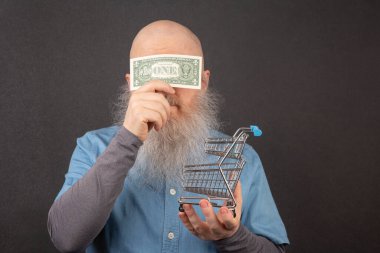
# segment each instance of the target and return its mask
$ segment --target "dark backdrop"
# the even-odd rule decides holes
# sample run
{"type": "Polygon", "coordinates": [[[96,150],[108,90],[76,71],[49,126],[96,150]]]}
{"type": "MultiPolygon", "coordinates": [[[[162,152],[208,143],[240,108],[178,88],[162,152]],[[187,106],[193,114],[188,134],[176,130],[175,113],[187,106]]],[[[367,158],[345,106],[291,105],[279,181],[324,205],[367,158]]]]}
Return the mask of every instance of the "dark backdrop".
{"type": "Polygon", "coordinates": [[[287,229],[291,245],[288,252],[380,252],[379,229],[380,185],[379,150],[379,65],[379,6],[377,1],[268,1],[26,1],[2,0],[0,6],[0,121],[1,142],[0,147],[0,234],[1,252],[55,252],[47,234],[46,223],[48,209],[62,184],[76,139],[87,131],[107,126],[112,123],[111,108],[129,66],[128,54],[132,38],[141,27],[156,19],[172,19],[190,27],[201,39],[204,46],[206,65],[212,72],[211,83],[225,98],[221,115],[225,132],[232,133],[237,127],[255,123],[263,127],[264,137],[250,141],[262,158],[274,197],[287,229]]]}

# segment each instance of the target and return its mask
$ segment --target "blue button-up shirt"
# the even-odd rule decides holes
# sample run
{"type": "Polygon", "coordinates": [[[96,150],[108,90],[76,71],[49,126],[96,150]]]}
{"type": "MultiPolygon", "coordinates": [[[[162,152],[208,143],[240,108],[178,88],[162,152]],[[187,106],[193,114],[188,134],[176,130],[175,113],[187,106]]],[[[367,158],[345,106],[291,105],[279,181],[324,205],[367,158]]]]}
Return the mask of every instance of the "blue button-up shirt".
{"type": "MultiPolygon", "coordinates": [[[[181,187],[168,183],[163,187],[162,191],[154,190],[137,182],[134,173],[129,173],[125,180],[124,189],[118,197],[108,220],[103,230],[92,244],[87,248],[86,252],[127,252],[150,252],[154,253],[161,252],[217,252],[212,242],[199,239],[186,230],[178,217],[178,198],[184,194],[181,187]],[[103,245],[100,251],[97,245],[103,245]]],[[[258,235],[264,236],[277,244],[289,243],[285,229],[271,194],[267,180],[260,159],[252,147],[246,144],[243,153],[246,163],[240,179],[242,186],[243,203],[241,221],[249,230],[258,235]]],[[[82,137],[77,139],[77,146],[72,156],[68,172],[65,177],[65,182],[57,198],[84,176],[96,161],[97,157],[102,154],[120,127],[114,126],[89,132],[82,137]]],[[[216,137],[226,136],[219,132],[213,132],[211,136],[216,137]]],[[[202,217],[199,206],[195,206],[197,213],[202,217]]]]}

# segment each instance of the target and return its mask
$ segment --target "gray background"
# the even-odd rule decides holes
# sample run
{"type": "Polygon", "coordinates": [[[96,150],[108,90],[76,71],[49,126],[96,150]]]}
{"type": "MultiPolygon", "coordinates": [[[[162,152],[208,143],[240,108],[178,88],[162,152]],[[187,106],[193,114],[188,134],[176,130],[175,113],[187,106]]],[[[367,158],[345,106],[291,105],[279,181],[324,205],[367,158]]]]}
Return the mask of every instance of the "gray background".
{"type": "Polygon", "coordinates": [[[129,68],[128,54],[132,38],[141,27],[156,19],[172,19],[190,27],[203,41],[207,67],[212,71],[211,83],[225,98],[221,115],[225,132],[232,133],[237,127],[257,123],[264,131],[264,137],[249,140],[260,154],[277,204],[292,243],[288,252],[380,252],[379,232],[380,180],[379,159],[379,55],[379,1],[268,1],[13,1],[0,1],[0,131],[1,135],[0,154],[0,252],[56,252],[49,240],[46,228],[47,212],[62,183],[76,139],[87,131],[110,125],[112,104],[129,68]]]}

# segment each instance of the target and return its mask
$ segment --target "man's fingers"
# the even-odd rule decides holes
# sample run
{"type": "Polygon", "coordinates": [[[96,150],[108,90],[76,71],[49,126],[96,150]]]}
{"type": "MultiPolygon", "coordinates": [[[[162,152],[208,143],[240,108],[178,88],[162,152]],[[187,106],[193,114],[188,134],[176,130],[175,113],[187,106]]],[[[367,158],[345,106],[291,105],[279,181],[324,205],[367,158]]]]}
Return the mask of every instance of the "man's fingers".
{"type": "Polygon", "coordinates": [[[209,227],[213,232],[217,234],[221,232],[222,227],[218,219],[217,218],[212,206],[207,200],[203,199],[202,199],[199,204],[201,208],[201,210],[205,217],[206,222],[209,227]]]}
{"type": "Polygon", "coordinates": [[[163,105],[157,102],[148,101],[150,102],[145,102],[147,103],[141,102],[143,103],[142,107],[148,110],[150,110],[159,113],[161,117],[162,121],[162,125],[163,127],[166,123],[169,117],[169,116],[163,105]]]}
{"type": "Polygon", "coordinates": [[[187,216],[189,221],[194,229],[196,233],[202,233],[202,229],[203,230],[205,225],[204,223],[197,214],[191,204],[184,204],[183,207],[187,216]]]}
{"type": "Polygon", "coordinates": [[[153,80],[146,84],[141,87],[135,91],[134,92],[134,93],[151,92],[162,92],[172,94],[176,93],[175,92],[175,90],[168,84],[161,80],[153,80]]]}
{"type": "Polygon", "coordinates": [[[154,126],[155,130],[160,130],[167,121],[170,116],[172,109],[168,101],[165,97],[165,94],[174,94],[175,90],[169,85],[162,81],[154,80],[132,92],[129,102],[128,108],[124,119],[123,126],[139,138],[140,140],[145,141],[148,135],[149,130],[154,126]],[[153,106],[154,102],[159,103],[153,106]],[[157,114],[161,116],[157,118],[157,114]]]}
{"type": "Polygon", "coordinates": [[[234,193],[234,197],[236,201],[236,208],[235,206],[236,217],[233,216],[233,212],[230,210],[225,206],[221,207],[217,215],[217,219],[218,219],[220,223],[222,223],[227,230],[236,230],[238,227],[240,223],[240,219],[242,207],[242,190],[240,181],[238,181],[234,193]]]}
{"type": "Polygon", "coordinates": [[[155,126],[156,130],[158,130],[162,128],[163,124],[163,120],[160,113],[149,109],[150,108],[143,108],[139,117],[141,117],[141,121],[145,122],[146,123],[153,122],[155,126]]]}
{"type": "Polygon", "coordinates": [[[138,94],[134,94],[133,99],[130,100],[137,101],[138,101],[146,103],[152,101],[158,102],[158,103],[162,104],[168,115],[170,115],[170,105],[167,99],[161,93],[157,93],[149,92],[150,93],[141,94],[143,93],[138,94]]]}
{"type": "Polygon", "coordinates": [[[226,207],[221,207],[217,215],[217,217],[220,223],[222,223],[227,230],[231,230],[235,229],[237,225],[240,221],[237,219],[233,217],[232,211],[231,211],[226,207]]]}
{"type": "Polygon", "coordinates": [[[180,219],[184,225],[190,232],[195,234],[195,230],[189,220],[186,214],[187,213],[181,212],[180,211],[178,215],[180,219]]]}

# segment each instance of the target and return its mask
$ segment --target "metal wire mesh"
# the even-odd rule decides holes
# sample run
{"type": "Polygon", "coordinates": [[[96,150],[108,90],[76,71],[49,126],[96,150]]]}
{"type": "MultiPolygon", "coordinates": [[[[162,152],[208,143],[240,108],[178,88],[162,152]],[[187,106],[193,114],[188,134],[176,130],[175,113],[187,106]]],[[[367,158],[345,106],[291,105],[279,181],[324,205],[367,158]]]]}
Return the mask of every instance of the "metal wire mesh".
{"type": "MultiPolygon", "coordinates": [[[[240,175],[245,164],[242,154],[248,134],[248,132],[252,132],[255,136],[260,136],[263,132],[256,126],[253,125],[249,127],[242,127],[237,130],[232,137],[226,138],[206,138],[204,148],[206,153],[219,157],[216,163],[188,165],[184,166],[183,171],[184,180],[183,185],[184,191],[205,195],[214,207],[227,206],[233,213],[235,218],[236,199],[233,194],[240,177],[240,175]]],[[[178,201],[180,204],[179,211],[184,212],[183,204],[199,205],[198,200],[206,197],[194,196],[181,196],[178,201]]]]}
{"type": "Polygon", "coordinates": [[[222,173],[223,173],[226,179],[231,190],[234,191],[236,187],[238,181],[240,177],[240,174],[245,163],[246,162],[241,159],[234,163],[223,163],[219,169],[219,164],[206,164],[185,166],[184,171],[184,189],[187,191],[207,195],[211,197],[220,197],[229,198],[231,197],[228,190],[223,178],[222,173]]]}
{"type": "MultiPolygon", "coordinates": [[[[209,138],[205,140],[205,144],[204,148],[206,153],[222,157],[222,156],[226,155],[226,152],[234,142],[236,139],[233,137],[229,138],[209,138]]],[[[233,148],[231,150],[227,155],[228,158],[232,158],[239,159],[243,150],[246,140],[248,137],[248,135],[244,133],[238,139],[235,143],[233,148]]]]}

